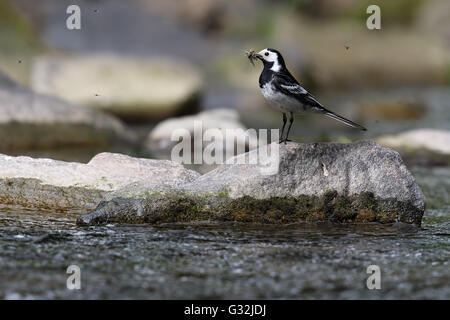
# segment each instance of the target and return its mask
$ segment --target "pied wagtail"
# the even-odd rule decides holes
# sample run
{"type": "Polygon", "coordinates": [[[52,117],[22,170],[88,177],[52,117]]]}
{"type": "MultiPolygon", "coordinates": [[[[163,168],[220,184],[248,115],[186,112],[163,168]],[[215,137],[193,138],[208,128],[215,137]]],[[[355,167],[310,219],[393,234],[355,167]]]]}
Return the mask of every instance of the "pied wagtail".
{"type": "Polygon", "coordinates": [[[327,109],[317,101],[315,97],[302,87],[287,69],[283,58],[279,51],[268,48],[256,53],[253,51],[245,52],[253,65],[253,59],[262,60],[264,68],[259,78],[259,85],[262,93],[266,100],[275,108],[283,113],[283,124],[279,142],[287,143],[290,130],[294,120],[294,114],[317,113],[323,114],[346,124],[352,127],[366,131],[366,128],[347,119],[327,109]],[[285,139],[283,135],[287,120],[287,112],[289,115],[289,125],[285,139]]]}

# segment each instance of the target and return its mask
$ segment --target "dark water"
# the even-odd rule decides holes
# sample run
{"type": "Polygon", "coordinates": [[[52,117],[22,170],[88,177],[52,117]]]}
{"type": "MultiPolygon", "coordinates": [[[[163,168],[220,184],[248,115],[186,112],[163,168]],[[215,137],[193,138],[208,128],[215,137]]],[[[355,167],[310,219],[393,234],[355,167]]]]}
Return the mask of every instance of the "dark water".
{"type": "Polygon", "coordinates": [[[418,178],[425,192],[435,192],[431,207],[427,212],[421,230],[405,225],[343,225],[326,223],[279,226],[238,224],[193,224],[153,226],[129,226],[77,227],[74,222],[77,214],[19,210],[0,210],[0,298],[18,299],[55,298],[79,299],[130,298],[294,298],[306,299],[319,298],[408,299],[415,298],[450,299],[450,206],[448,202],[448,168],[416,168],[418,178]],[[381,268],[381,290],[366,289],[366,267],[374,264],[381,268]],[[74,264],[81,268],[81,290],[66,289],[67,267],[74,264]]]}

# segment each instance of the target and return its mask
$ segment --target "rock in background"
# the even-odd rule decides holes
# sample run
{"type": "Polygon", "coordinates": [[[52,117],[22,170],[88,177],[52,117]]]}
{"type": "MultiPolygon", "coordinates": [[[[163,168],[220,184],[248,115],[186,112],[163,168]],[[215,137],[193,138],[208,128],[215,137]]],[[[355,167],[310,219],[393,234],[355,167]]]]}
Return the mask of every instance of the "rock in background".
{"type": "Polygon", "coordinates": [[[450,164],[450,130],[443,130],[427,128],[416,129],[392,135],[384,135],[377,138],[376,141],[382,145],[398,150],[407,158],[409,163],[412,163],[426,165],[446,165],[450,164]]]}
{"type": "Polygon", "coordinates": [[[395,147],[408,149],[412,150],[416,149],[425,149],[434,152],[450,155],[450,131],[446,130],[430,129],[416,129],[413,130],[394,135],[387,135],[380,137],[377,139],[379,143],[391,147],[395,147]]]}
{"type": "MultiPolygon", "coordinates": [[[[245,152],[246,148],[251,150],[257,146],[259,138],[246,132],[247,128],[240,122],[239,115],[236,110],[228,109],[215,109],[192,115],[168,119],[159,123],[149,134],[144,146],[146,152],[160,159],[170,159],[172,150],[179,141],[172,141],[172,135],[180,130],[182,130],[189,134],[188,138],[192,138],[191,145],[191,153],[190,157],[193,164],[194,155],[201,156],[207,146],[213,143],[217,152],[221,152],[226,160],[225,156],[229,151],[233,156],[236,155],[235,150],[241,150],[245,152]],[[194,144],[194,135],[196,134],[202,138],[206,130],[219,129],[223,138],[219,141],[207,142],[200,138],[200,144],[194,144]],[[225,134],[227,130],[234,130],[237,135],[237,137],[225,134]],[[194,134],[195,125],[197,123],[199,132],[194,134]]],[[[212,165],[204,164],[192,167],[203,173],[207,172],[218,166],[212,165]]]]}
{"type": "Polygon", "coordinates": [[[92,55],[84,55],[57,57],[38,57],[33,67],[32,78],[32,86],[36,91],[58,97],[71,102],[99,109],[116,115],[127,120],[152,122],[172,116],[187,113],[197,108],[198,100],[201,90],[201,78],[199,72],[191,65],[183,61],[160,57],[144,58],[109,55],[96,54],[92,55]]]}
{"type": "Polygon", "coordinates": [[[24,86],[17,84],[0,72],[0,150],[5,151],[28,148],[39,149],[56,148],[60,146],[82,146],[105,145],[114,140],[131,141],[135,138],[117,119],[101,112],[68,103],[56,98],[36,93],[24,86]]]}

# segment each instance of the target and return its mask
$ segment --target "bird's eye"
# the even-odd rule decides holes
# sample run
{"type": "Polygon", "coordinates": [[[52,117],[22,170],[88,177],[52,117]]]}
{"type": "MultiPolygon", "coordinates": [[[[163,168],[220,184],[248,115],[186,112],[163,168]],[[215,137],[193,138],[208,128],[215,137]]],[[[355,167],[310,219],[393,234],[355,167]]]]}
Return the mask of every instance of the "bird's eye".
{"type": "Polygon", "coordinates": [[[268,56],[270,54],[267,52],[266,51],[265,56],[268,56]]]}

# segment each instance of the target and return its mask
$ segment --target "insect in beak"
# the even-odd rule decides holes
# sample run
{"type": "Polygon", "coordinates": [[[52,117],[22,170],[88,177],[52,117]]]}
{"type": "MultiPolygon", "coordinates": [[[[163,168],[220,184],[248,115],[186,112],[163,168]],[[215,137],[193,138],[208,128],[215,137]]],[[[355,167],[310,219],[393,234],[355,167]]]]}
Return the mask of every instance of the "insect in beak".
{"type": "Polygon", "coordinates": [[[261,55],[260,55],[253,50],[246,50],[245,53],[252,65],[255,66],[254,61],[255,60],[258,58],[260,59],[261,57],[261,55]]]}

